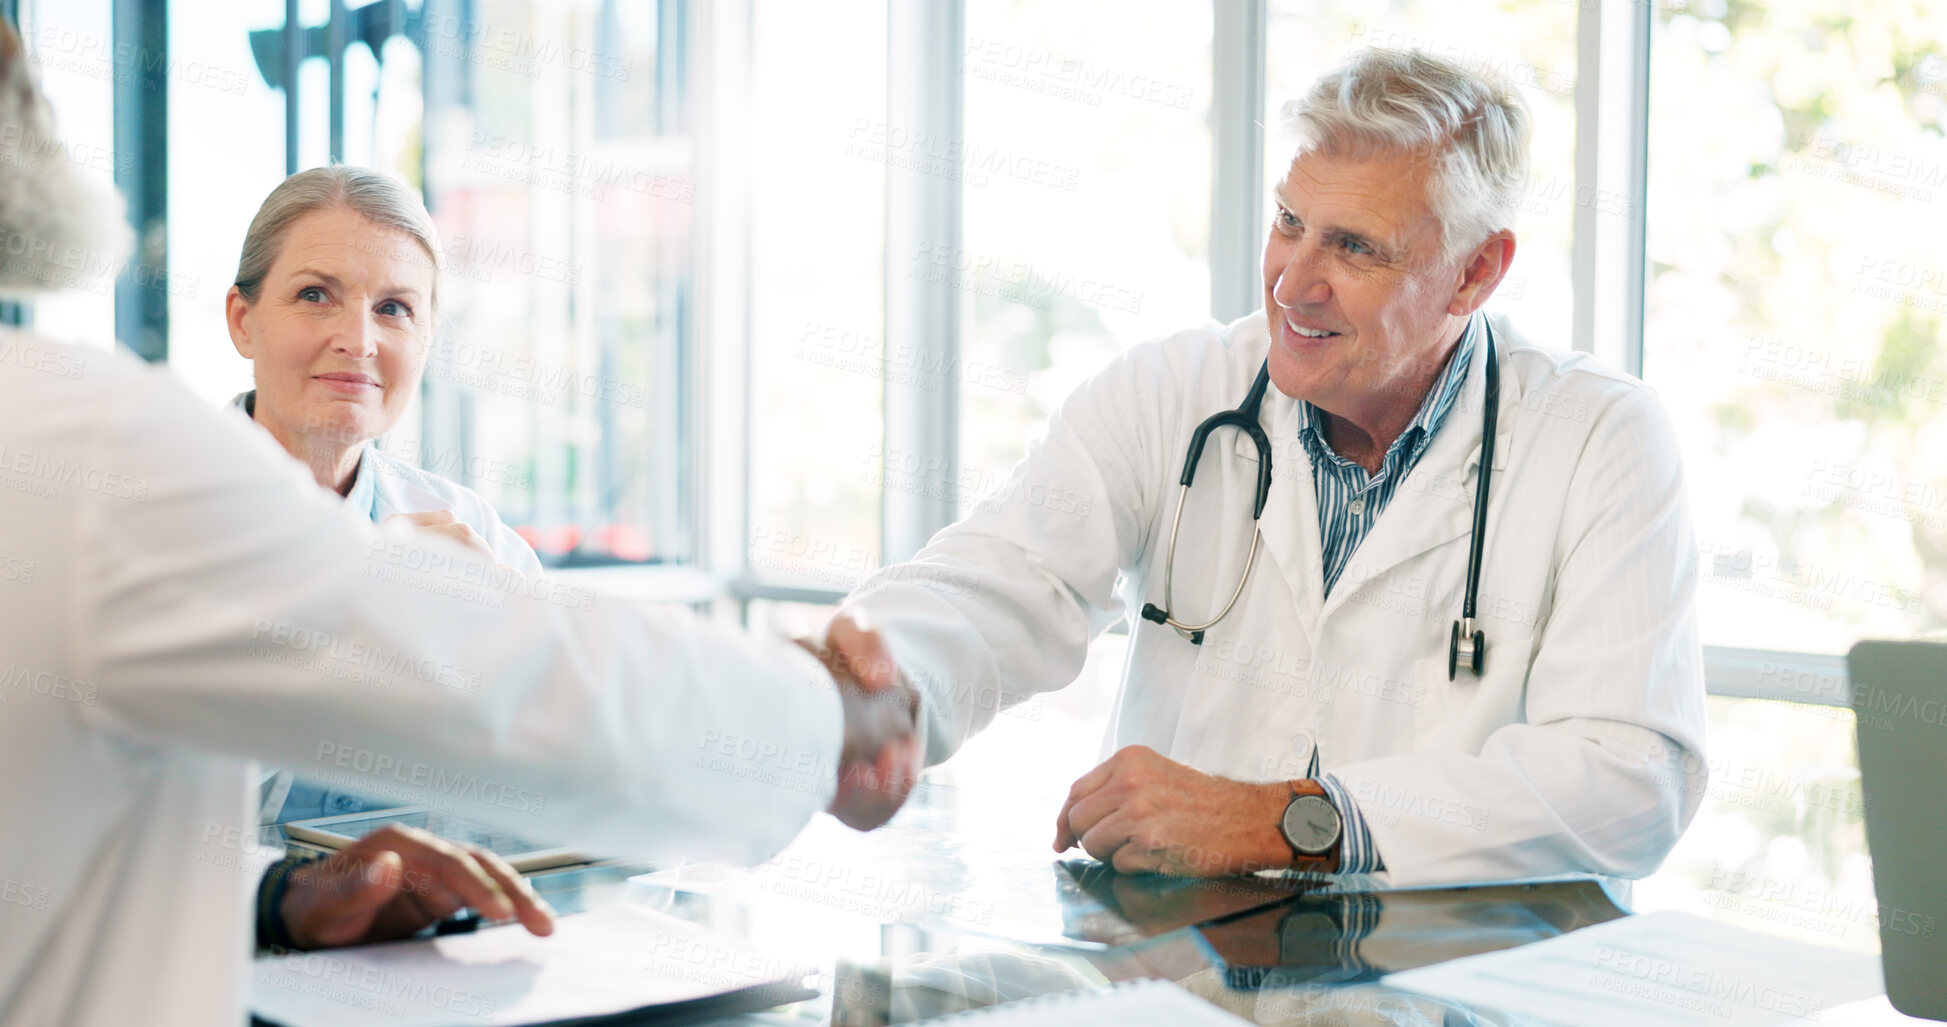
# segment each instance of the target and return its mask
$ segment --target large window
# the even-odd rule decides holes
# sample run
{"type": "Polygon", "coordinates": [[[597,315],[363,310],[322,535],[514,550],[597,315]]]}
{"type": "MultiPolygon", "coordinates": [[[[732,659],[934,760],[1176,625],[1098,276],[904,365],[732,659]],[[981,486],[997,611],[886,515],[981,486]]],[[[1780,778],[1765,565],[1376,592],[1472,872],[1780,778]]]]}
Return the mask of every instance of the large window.
{"type": "Polygon", "coordinates": [[[750,146],[750,474],[749,567],[760,580],[843,595],[880,564],[881,529],[879,475],[888,344],[884,324],[885,180],[887,164],[924,157],[908,137],[887,127],[886,4],[873,0],[804,4],[788,0],[761,0],[752,6],[750,146]]]}
{"type": "MultiPolygon", "coordinates": [[[[968,4],[961,62],[967,139],[974,158],[963,193],[961,239],[949,253],[929,244],[887,258],[908,274],[941,276],[963,291],[959,372],[943,384],[959,387],[960,415],[957,483],[958,514],[965,515],[997,488],[1055,405],[1115,352],[1133,343],[1204,323],[1210,316],[1211,67],[1212,9],[1202,4],[1162,4],[1143,17],[1129,17],[1125,5],[1106,0],[1048,5],[977,0],[968,4]]],[[[922,472],[902,476],[901,485],[937,485],[922,472]]]]}
{"type": "Polygon", "coordinates": [[[380,0],[344,7],[312,0],[294,5],[299,23],[287,31],[285,3],[56,4],[27,0],[20,17],[74,155],[102,154],[89,171],[121,185],[139,225],[137,253],[119,283],[109,277],[33,303],[32,322],[50,334],[126,341],[170,366],[214,404],[250,386],[250,366],[232,350],[224,323],[224,299],[255,206],[288,172],[338,161],[383,169],[422,189],[445,250],[440,319],[418,404],[380,446],[480,492],[552,564],[692,561],[696,552],[690,339],[695,257],[691,227],[699,171],[689,120],[692,35],[687,3],[380,0]]]}
{"type": "MultiPolygon", "coordinates": [[[[1490,302],[1490,309],[1507,311],[1537,342],[1565,349],[1573,347],[1570,255],[1578,193],[1575,160],[1576,6],[1551,0],[1522,0],[1494,5],[1443,3],[1432,0],[1342,3],[1325,0],[1272,0],[1267,18],[1265,76],[1265,226],[1273,209],[1268,193],[1288,171],[1293,142],[1283,128],[1282,107],[1301,96],[1314,80],[1366,46],[1424,49],[1478,71],[1502,75],[1516,86],[1533,115],[1532,166],[1516,224],[1519,245],[1514,265],[1490,302]]],[[[1593,204],[1593,191],[1582,196],[1593,204]]]]}
{"type": "MultiPolygon", "coordinates": [[[[121,17],[159,6],[109,0],[17,0],[75,160],[106,182],[166,177],[166,205],[132,195],[146,228],[131,271],[34,304],[27,316],[52,335],[136,340],[145,317],[166,329],[168,362],[215,403],[249,384],[222,328],[222,300],[254,205],[288,170],[340,159],[386,168],[422,189],[448,246],[443,321],[419,406],[386,445],[482,492],[554,563],[687,563],[689,599],[715,598],[756,625],[810,629],[861,579],[982,501],[1062,397],[1123,346],[1254,307],[1270,190],[1287,169],[1280,108],[1357,47],[1420,47],[1513,79],[1535,115],[1534,172],[1522,201],[1517,262],[1493,302],[1544,344],[1592,351],[1657,387],[1686,447],[1709,670],[1712,780],[1697,823],[1642,899],[1869,948],[1870,893],[1841,654],[1857,638],[1929,632],[1947,623],[1947,257],[1947,23],[1920,8],[1862,8],[1835,0],[1672,0],[1641,4],[1292,0],[1127,5],[1016,0],[659,0],[375,0],[350,7],[302,0],[292,35],[280,0],[160,5],[167,22],[121,17]],[[123,32],[167,39],[162,84],[131,73],[123,32]],[[129,118],[166,95],[166,147],[129,118]]],[[[1120,639],[1098,640],[1082,687],[1005,718],[942,774],[1029,790],[1094,759],[1120,639]]]]}
{"type": "MultiPolygon", "coordinates": [[[[114,84],[117,67],[112,44],[112,12],[109,0],[26,0],[19,9],[19,30],[28,52],[40,62],[43,87],[56,113],[57,128],[64,144],[58,153],[17,155],[25,159],[70,160],[103,189],[114,186],[117,153],[114,131],[114,84]]],[[[37,331],[59,338],[101,346],[114,338],[114,276],[107,274],[100,254],[72,280],[62,283],[68,287],[36,299],[25,316],[37,331]]]]}
{"type": "MultiPolygon", "coordinates": [[[[1947,21],[1824,0],[1768,4],[1710,0],[1657,6],[1650,56],[1644,375],[1662,394],[1682,437],[1699,540],[1700,618],[1709,645],[1840,654],[1859,638],[1908,636],[1947,624],[1947,458],[1947,356],[1942,347],[1947,265],[1936,242],[1947,228],[1947,21]]],[[[1648,892],[1650,899],[1829,944],[1871,949],[1878,943],[1850,709],[1749,699],[1712,699],[1710,783],[1700,817],[1648,892]]],[[[1777,693],[1843,699],[1842,675],[1807,672],[1782,654],[1758,658],[1757,683],[1777,693]]]]}
{"type": "Polygon", "coordinates": [[[685,3],[559,4],[523,2],[477,4],[428,17],[421,34],[427,54],[402,47],[401,64],[424,65],[424,119],[388,112],[382,72],[371,122],[377,158],[386,155],[388,125],[405,134],[390,151],[407,161],[423,146],[426,193],[446,251],[445,317],[429,364],[424,442],[416,456],[435,471],[468,478],[549,562],[682,561],[692,558],[691,462],[682,440],[690,431],[683,350],[692,303],[690,225],[698,178],[688,119],[685,3]]]}
{"type": "Polygon", "coordinates": [[[1660,14],[1652,50],[1648,285],[1644,368],[1680,422],[1700,537],[1705,637],[1720,645],[1839,652],[1861,637],[1898,637],[1947,622],[1947,447],[1947,357],[1940,332],[1947,309],[1947,259],[1938,243],[1947,230],[1947,22],[1868,14],[1839,1],[1765,5],[1718,1],[1660,14]]]}

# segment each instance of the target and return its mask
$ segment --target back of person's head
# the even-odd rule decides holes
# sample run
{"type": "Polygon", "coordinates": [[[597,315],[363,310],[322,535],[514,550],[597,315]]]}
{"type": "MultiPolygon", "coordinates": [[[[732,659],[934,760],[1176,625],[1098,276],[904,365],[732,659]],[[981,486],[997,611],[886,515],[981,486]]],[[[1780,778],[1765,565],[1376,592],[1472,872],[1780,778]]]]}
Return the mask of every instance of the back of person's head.
{"type": "Polygon", "coordinates": [[[347,209],[372,223],[401,231],[418,243],[434,272],[431,300],[432,313],[437,317],[440,262],[437,229],[422,202],[403,181],[376,170],[352,165],[333,165],[304,170],[288,177],[266,197],[248,228],[241,253],[235,283],[246,302],[255,303],[264,278],[268,275],[288,237],[291,227],[308,215],[322,210],[347,209]]]}
{"type": "Polygon", "coordinates": [[[1341,67],[1322,76],[1304,96],[1285,105],[1286,130],[1296,137],[1296,154],[1316,151],[1326,156],[1355,159],[1395,154],[1431,160],[1428,203],[1441,224],[1442,257],[1455,260],[1498,230],[1511,228],[1527,178],[1531,115],[1513,86],[1497,76],[1478,74],[1448,60],[1419,51],[1366,48],[1341,67]]]}
{"type": "Polygon", "coordinates": [[[62,290],[82,283],[80,275],[106,283],[118,271],[131,246],[132,233],[124,221],[120,195],[89,179],[56,134],[53,114],[39,86],[36,71],[12,25],[0,17],[0,124],[9,130],[0,134],[0,295],[19,296],[62,290]]]}

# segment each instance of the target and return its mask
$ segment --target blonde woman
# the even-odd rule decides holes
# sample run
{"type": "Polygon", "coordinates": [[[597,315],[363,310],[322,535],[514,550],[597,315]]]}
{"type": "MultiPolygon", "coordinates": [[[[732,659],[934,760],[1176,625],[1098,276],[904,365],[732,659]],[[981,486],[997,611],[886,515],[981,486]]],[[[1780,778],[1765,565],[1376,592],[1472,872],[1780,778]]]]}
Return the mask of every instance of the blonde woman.
{"type": "MultiPolygon", "coordinates": [[[[532,578],[542,571],[534,551],[472,490],[380,452],[372,443],[397,426],[419,386],[436,324],[440,249],[431,217],[409,188],[394,178],[370,169],[343,165],[310,169],[291,176],[268,194],[247,231],[234,284],[226,296],[227,327],[238,354],[252,361],[255,387],[233,402],[310,471],[320,486],[342,495],[349,509],[378,523],[399,519],[475,547],[508,568],[532,578]]],[[[273,823],[400,805],[397,801],[369,798],[284,773],[267,780],[261,800],[262,822],[273,823]]]]}

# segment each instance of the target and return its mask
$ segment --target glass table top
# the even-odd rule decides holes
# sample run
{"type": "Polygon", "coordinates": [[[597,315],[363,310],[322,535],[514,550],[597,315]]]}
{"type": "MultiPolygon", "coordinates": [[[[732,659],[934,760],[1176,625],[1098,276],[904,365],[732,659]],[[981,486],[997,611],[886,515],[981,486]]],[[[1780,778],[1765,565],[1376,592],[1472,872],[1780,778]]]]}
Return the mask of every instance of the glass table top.
{"type": "Polygon", "coordinates": [[[1120,981],[1154,977],[1174,981],[1215,1005],[1260,1025],[1529,1023],[1389,989],[1378,980],[1390,972],[1532,942],[1625,915],[1604,884],[1592,879],[1431,890],[1370,891],[1372,878],[1266,877],[1198,880],[1116,872],[1102,864],[1035,845],[972,835],[957,829],[951,811],[914,805],[881,830],[862,835],[821,816],[779,856],[753,869],[707,864],[669,868],[632,877],[621,901],[637,902],[747,939],[795,964],[823,968],[809,983],[820,998],[720,1023],[872,1025],[904,1023],[1048,993],[1098,989],[1120,981]]]}

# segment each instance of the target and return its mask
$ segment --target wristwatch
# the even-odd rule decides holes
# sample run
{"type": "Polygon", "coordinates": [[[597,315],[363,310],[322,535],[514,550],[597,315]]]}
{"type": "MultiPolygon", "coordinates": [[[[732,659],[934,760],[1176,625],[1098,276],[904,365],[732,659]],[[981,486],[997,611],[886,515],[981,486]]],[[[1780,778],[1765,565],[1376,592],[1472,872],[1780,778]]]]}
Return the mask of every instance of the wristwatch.
{"type": "Polygon", "coordinates": [[[1316,859],[1327,855],[1340,843],[1343,830],[1342,818],[1331,802],[1322,794],[1301,789],[1299,782],[1290,782],[1293,794],[1284,811],[1279,826],[1284,838],[1292,849],[1296,859],[1316,859]]]}

